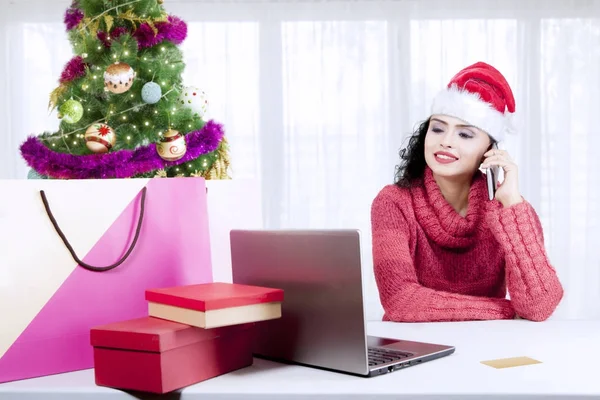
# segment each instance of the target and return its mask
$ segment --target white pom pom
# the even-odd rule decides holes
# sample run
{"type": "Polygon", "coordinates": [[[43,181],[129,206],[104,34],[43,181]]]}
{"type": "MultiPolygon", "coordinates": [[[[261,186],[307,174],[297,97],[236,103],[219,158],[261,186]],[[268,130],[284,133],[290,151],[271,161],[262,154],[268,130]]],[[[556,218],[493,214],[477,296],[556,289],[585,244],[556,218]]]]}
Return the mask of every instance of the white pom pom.
{"type": "Polygon", "coordinates": [[[518,131],[517,124],[518,126],[517,117],[514,113],[505,113],[506,125],[505,132],[510,135],[518,134],[517,133],[518,131]]]}

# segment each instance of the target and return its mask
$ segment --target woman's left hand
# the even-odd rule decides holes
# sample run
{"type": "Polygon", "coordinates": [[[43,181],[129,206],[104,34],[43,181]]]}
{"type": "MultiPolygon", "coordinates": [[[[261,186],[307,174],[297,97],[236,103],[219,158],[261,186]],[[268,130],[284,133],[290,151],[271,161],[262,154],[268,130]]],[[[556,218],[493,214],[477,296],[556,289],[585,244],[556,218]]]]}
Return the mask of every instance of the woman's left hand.
{"type": "Polygon", "coordinates": [[[517,166],[505,150],[493,149],[484,154],[485,159],[481,166],[484,169],[489,168],[493,166],[497,166],[502,168],[504,172],[504,180],[498,188],[496,192],[495,199],[499,201],[505,208],[519,203],[523,201],[519,191],[518,176],[518,168],[517,166]]]}

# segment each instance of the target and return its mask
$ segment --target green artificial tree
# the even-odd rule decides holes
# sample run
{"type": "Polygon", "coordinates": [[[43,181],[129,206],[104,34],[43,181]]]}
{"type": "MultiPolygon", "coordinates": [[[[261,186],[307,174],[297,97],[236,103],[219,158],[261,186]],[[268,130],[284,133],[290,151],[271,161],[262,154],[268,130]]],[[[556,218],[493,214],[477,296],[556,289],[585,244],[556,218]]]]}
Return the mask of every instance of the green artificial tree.
{"type": "Polygon", "coordinates": [[[187,36],[187,25],[179,18],[166,13],[162,0],[75,0],[66,11],[64,21],[75,56],[66,64],[59,80],[59,86],[50,94],[50,108],[57,111],[60,122],[58,131],[29,137],[21,146],[21,154],[36,176],[57,179],[107,179],[111,178],[200,176],[209,179],[227,179],[229,167],[228,147],[221,124],[207,119],[208,99],[201,89],[183,84],[182,76],[185,66],[180,45],[187,36]]]}

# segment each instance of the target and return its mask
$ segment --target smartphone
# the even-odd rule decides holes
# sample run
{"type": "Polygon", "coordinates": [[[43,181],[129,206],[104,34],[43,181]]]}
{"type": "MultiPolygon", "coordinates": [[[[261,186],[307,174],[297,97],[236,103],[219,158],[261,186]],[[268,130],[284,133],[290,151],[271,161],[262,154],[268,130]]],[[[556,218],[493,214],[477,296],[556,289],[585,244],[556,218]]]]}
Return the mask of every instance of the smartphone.
{"type": "MultiPolygon", "coordinates": [[[[500,167],[496,166],[492,166],[486,170],[487,185],[488,191],[488,196],[489,200],[494,200],[495,196],[499,179],[500,171],[500,167]]],[[[493,143],[492,149],[498,149],[497,144],[493,143]]]]}

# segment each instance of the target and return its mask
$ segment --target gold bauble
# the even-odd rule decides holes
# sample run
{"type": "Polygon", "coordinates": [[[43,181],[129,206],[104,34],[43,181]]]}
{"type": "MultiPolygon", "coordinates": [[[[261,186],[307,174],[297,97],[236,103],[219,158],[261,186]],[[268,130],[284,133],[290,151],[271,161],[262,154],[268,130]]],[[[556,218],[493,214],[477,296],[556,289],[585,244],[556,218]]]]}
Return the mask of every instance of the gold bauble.
{"type": "Polygon", "coordinates": [[[187,148],[185,138],[186,137],[179,132],[175,130],[169,129],[164,135],[156,146],[158,154],[163,160],[168,161],[176,161],[182,158],[186,154],[187,148]]]}
{"type": "Polygon", "coordinates": [[[92,124],[87,130],[84,137],[85,137],[86,145],[88,149],[95,153],[107,153],[116,143],[116,135],[113,129],[105,124],[92,124]]]}

